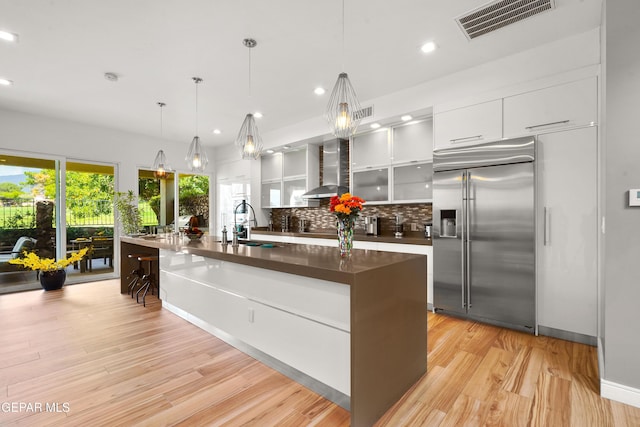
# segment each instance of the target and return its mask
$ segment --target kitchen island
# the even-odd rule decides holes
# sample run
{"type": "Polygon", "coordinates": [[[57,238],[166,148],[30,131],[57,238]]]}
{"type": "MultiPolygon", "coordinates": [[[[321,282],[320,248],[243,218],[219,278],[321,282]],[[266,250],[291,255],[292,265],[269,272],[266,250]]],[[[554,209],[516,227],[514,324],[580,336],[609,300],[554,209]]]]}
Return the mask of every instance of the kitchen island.
{"type": "Polygon", "coordinates": [[[128,252],[140,248],[159,251],[160,297],[164,307],[351,411],[351,425],[370,426],[387,410],[426,372],[426,256],[355,249],[348,259],[341,259],[337,247],[276,243],[275,247],[223,245],[208,236],[198,241],[174,242],[159,238],[140,238],[122,237],[121,256],[124,261],[128,252]]]}

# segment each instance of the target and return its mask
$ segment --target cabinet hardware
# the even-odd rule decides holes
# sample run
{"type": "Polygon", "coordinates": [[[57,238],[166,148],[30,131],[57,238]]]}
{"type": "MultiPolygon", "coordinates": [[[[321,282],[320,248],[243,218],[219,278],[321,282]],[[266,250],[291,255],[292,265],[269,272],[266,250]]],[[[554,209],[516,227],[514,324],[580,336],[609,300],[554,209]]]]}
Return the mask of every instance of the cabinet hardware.
{"type": "Polygon", "coordinates": [[[450,140],[451,143],[457,143],[475,140],[479,140],[483,139],[483,135],[474,135],[476,136],[471,136],[453,139],[450,140]]]}
{"type": "Polygon", "coordinates": [[[543,237],[543,241],[544,239],[543,245],[546,246],[548,245],[550,238],[549,231],[550,233],[549,220],[550,220],[549,215],[549,209],[546,207],[544,207],[544,216],[543,237]]]}
{"type": "Polygon", "coordinates": [[[547,123],[530,126],[525,127],[525,129],[529,130],[541,127],[549,126],[554,125],[563,124],[567,124],[571,121],[569,120],[565,120],[561,121],[551,122],[547,123]]]}

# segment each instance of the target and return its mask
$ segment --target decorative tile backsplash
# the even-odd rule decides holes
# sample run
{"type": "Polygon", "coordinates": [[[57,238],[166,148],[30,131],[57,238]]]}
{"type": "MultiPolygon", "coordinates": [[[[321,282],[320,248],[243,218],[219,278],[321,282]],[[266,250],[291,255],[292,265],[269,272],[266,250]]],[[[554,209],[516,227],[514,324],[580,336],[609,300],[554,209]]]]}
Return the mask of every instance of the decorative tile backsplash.
{"type": "MultiPolygon", "coordinates": [[[[395,216],[399,214],[403,217],[404,234],[408,236],[415,235],[421,237],[424,233],[424,223],[431,223],[432,217],[432,205],[428,203],[412,204],[372,205],[365,205],[359,217],[356,232],[364,230],[364,216],[379,216],[382,235],[392,235],[395,231],[395,216]],[[411,223],[416,223],[417,231],[411,232],[411,223]]],[[[279,232],[282,228],[282,216],[290,216],[290,231],[299,232],[299,220],[304,219],[307,224],[307,232],[321,232],[329,230],[335,230],[336,218],[329,210],[329,199],[321,199],[318,207],[282,208],[272,208],[273,229],[279,232]]]]}

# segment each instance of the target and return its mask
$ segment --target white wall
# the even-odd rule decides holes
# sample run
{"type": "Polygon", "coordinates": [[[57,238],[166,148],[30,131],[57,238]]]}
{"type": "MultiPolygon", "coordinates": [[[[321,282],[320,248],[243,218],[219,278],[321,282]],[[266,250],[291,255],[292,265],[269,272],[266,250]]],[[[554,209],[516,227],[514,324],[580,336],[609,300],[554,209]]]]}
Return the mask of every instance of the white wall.
{"type": "Polygon", "coordinates": [[[640,52],[637,45],[640,40],[640,3],[636,0],[607,0],[606,5],[606,126],[604,143],[606,191],[605,213],[606,219],[604,274],[605,281],[604,288],[604,368],[603,395],[640,406],[640,311],[637,306],[640,299],[640,278],[637,267],[640,256],[640,208],[627,206],[628,189],[640,187],[640,148],[638,126],[638,116],[640,112],[640,52]]]}
{"type": "MultiPolygon", "coordinates": [[[[374,105],[374,117],[366,120],[361,125],[378,120],[395,117],[416,111],[423,111],[439,104],[454,102],[465,102],[474,97],[489,96],[490,92],[497,91],[496,97],[501,97],[499,92],[527,82],[593,65],[600,64],[600,41],[599,28],[580,34],[475,67],[401,91],[382,97],[370,100],[360,100],[363,106],[374,105]]],[[[303,122],[262,134],[265,148],[269,148],[324,135],[328,132],[326,122],[322,116],[323,111],[319,111],[317,117],[303,122]]]]}
{"type": "MultiPolygon", "coordinates": [[[[63,120],[0,109],[0,150],[14,150],[59,156],[81,160],[108,162],[118,164],[118,182],[120,191],[132,190],[137,193],[138,183],[137,168],[151,168],[157,151],[163,149],[172,167],[179,171],[188,172],[184,159],[191,141],[191,136],[186,136],[184,142],[173,142],[125,132],[63,120]]],[[[215,162],[213,150],[207,149],[210,164],[204,174],[211,174],[215,162]]]]}

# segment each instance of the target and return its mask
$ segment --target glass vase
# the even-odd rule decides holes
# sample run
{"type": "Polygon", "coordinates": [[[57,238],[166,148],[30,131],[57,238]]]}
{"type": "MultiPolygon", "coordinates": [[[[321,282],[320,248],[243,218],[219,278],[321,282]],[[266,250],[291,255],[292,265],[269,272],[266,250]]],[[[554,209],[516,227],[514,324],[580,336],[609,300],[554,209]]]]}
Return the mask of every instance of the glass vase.
{"type": "Polygon", "coordinates": [[[351,250],[353,246],[354,221],[348,220],[339,220],[337,226],[338,224],[338,238],[340,254],[341,257],[347,257],[351,254],[351,250]]]}

